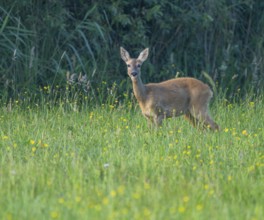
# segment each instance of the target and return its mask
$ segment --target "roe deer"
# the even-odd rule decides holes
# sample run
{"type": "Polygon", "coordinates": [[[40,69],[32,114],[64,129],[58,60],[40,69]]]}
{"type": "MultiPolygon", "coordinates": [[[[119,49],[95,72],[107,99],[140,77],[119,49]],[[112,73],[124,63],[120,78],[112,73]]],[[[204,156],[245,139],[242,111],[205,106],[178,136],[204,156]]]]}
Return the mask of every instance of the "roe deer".
{"type": "Polygon", "coordinates": [[[199,123],[201,123],[213,130],[219,130],[219,126],[211,119],[208,108],[209,102],[213,94],[209,86],[194,78],[186,77],[173,79],[158,83],[142,84],[140,68],[142,64],[148,57],[149,49],[147,48],[141,52],[137,59],[131,58],[128,52],[124,48],[120,47],[121,58],[126,62],[128,74],[132,81],[134,94],[139,104],[143,114],[149,121],[154,122],[157,126],[161,126],[164,118],[176,117],[184,114],[189,121],[195,126],[199,123]]]}

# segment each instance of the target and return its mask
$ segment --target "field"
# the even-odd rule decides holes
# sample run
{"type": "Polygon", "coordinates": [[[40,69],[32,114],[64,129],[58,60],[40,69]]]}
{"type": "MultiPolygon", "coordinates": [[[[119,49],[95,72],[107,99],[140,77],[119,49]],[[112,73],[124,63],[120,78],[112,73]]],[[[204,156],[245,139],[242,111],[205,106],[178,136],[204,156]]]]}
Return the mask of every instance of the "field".
{"type": "Polygon", "coordinates": [[[53,106],[49,104],[22,106],[19,101],[7,106],[1,103],[0,128],[0,218],[9,220],[58,219],[68,220],[77,219],[167,219],[205,219],[260,220],[264,215],[264,127],[264,101],[262,97],[247,99],[238,103],[230,103],[221,99],[212,102],[211,113],[216,122],[221,126],[221,132],[216,132],[197,130],[181,117],[167,120],[162,128],[149,128],[138,107],[134,103],[132,108],[123,103],[106,104],[94,107],[87,106],[79,109],[65,108],[64,104],[53,106]]]}

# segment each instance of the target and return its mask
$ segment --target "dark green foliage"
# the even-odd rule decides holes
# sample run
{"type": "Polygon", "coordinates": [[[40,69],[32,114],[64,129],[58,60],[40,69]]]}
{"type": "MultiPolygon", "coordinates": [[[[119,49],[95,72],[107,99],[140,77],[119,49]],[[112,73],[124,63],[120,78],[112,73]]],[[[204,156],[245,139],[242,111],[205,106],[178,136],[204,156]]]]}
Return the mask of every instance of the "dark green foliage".
{"type": "Polygon", "coordinates": [[[145,82],[157,82],[177,76],[193,76],[208,82],[207,77],[211,77],[210,83],[214,88],[223,90],[230,98],[239,91],[242,95],[252,89],[259,93],[263,90],[264,76],[264,67],[262,58],[264,54],[264,2],[260,0],[198,0],[168,0],[124,1],[114,0],[102,1],[82,0],[74,1],[44,0],[40,1],[26,0],[2,0],[0,4],[0,46],[1,50],[0,71],[0,91],[2,96],[10,98],[18,94],[26,88],[32,92],[36,91],[40,87],[49,85],[53,87],[66,85],[66,73],[86,75],[89,80],[91,90],[88,95],[97,96],[96,89],[104,80],[110,89],[114,82],[118,83],[120,93],[127,90],[127,77],[125,68],[119,54],[119,47],[123,46],[130,51],[133,56],[137,56],[140,51],[146,47],[150,47],[150,61],[144,64],[142,77],[145,82]]]}

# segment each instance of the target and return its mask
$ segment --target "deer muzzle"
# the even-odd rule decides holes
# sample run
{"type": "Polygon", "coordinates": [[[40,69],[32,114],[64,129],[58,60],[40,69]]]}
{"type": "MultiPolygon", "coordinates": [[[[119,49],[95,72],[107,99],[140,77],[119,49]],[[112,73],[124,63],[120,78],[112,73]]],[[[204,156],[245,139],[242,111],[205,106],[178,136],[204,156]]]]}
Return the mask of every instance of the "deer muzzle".
{"type": "Polygon", "coordinates": [[[136,71],[132,71],[131,74],[133,77],[137,76],[138,74],[138,72],[136,71]]]}

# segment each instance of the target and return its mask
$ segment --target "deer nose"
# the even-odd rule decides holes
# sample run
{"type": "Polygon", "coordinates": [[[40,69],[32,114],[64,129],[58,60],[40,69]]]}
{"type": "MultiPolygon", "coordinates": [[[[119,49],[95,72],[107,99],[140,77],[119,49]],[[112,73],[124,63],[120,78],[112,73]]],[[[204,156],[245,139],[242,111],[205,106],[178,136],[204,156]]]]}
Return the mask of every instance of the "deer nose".
{"type": "Polygon", "coordinates": [[[134,71],[130,73],[132,74],[131,75],[135,77],[138,73],[136,72],[138,71],[134,71]]]}

